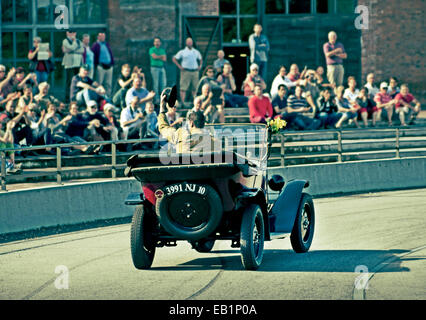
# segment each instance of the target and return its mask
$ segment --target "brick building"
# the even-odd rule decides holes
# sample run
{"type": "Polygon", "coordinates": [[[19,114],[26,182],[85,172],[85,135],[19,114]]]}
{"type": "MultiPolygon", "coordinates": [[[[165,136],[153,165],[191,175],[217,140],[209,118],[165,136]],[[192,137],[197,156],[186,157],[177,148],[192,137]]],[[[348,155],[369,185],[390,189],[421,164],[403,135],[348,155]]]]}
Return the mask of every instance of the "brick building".
{"type": "Polygon", "coordinates": [[[178,80],[177,69],[170,59],[183,45],[185,37],[192,36],[198,49],[202,52],[206,64],[211,64],[219,48],[223,48],[234,69],[237,82],[241,82],[247,71],[248,63],[248,37],[255,22],[260,22],[271,43],[267,83],[271,83],[281,64],[288,67],[292,63],[297,63],[301,70],[305,65],[311,68],[326,64],[321,46],[327,39],[327,32],[335,30],[348,51],[348,58],[345,62],[345,76],[354,75],[363,84],[367,73],[376,72],[377,81],[387,80],[392,75],[410,84],[413,92],[425,103],[425,62],[424,53],[426,36],[424,23],[425,1],[421,0],[244,0],[43,0],[1,0],[0,49],[1,64],[29,66],[26,56],[34,35],[40,36],[53,47],[56,70],[50,80],[58,95],[63,91],[64,75],[60,64],[62,56],[60,45],[66,31],[55,28],[55,8],[59,5],[65,5],[69,10],[69,25],[78,30],[78,36],[89,32],[94,42],[96,33],[101,30],[105,31],[117,62],[116,76],[122,63],[142,66],[147,76],[148,87],[150,87],[148,48],[152,46],[153,36],[161,37],[168,56],[166,67],[169,85],[178,80]],[[359,4],[368,7],[368,29],[356,28],[356,21],[360,19],[355,9],[359,4]]]}

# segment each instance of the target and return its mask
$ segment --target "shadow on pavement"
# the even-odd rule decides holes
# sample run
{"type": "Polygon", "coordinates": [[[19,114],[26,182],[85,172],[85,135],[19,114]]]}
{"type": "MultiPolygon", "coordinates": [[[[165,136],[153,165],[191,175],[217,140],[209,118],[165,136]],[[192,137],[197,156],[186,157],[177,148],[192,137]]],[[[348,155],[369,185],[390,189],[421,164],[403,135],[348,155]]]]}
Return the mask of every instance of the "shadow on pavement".
{"type": "MultiPolygon", "coordinates": [[[[318,250],[310,251],[306,253],[298,254],[291,250],[265,250],[262,264],[256,272],[335,272],[350,273],[357,272],[356,268],[362,266],[366,266],[368,270],[362,269],[365,272],[373,272],[380,263],[392,259],[392,263],[383,268],[378,272],[410,272],[409,268],[401,266],[402,262],[414,259],[397,256],[409,251],[407,250],[390,249],[392,250],[318,250]]],[[[220,250],[202,254],[203,256],[175,266],[159,267],[152,267],[153,270],[173,270],[177,271],[182,270],[243,270],[239,250],[220,250]],[[233,254],[231,255],[221,255],[223,254],[233,254]]],[[[417,258],[425,261],[426,257],[417,258]]]]}

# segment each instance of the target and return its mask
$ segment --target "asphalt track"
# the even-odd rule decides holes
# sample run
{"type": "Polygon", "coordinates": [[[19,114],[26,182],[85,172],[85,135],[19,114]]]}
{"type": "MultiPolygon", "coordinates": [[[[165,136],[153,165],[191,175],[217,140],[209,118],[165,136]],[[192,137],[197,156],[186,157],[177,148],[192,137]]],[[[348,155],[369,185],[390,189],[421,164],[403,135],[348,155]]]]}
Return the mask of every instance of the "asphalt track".
{"type": "Polygon", "coordinates": [[[8,243],[0,245],[0,299],[53,299],[167,299],[315,299],[426,299],[426,270],[425,266],[426,250],[426,189],[419,189],[346,196],[344,197],[315,199],[317,220],[313,244],[309,253],[297,254],[292,251],[289,239],[276,240],[266,243],[264,261],[259,271],[246,271],[242,269],[239,250],[231,248],[229,240],[217,242],[212,252],[202,254],[190,249],[190,244],[180,241],[177,247],[158,248],[152,269],[141,271],[134,268],[131,261],[129,241],[130,225],[126,224],[8,243]]]}

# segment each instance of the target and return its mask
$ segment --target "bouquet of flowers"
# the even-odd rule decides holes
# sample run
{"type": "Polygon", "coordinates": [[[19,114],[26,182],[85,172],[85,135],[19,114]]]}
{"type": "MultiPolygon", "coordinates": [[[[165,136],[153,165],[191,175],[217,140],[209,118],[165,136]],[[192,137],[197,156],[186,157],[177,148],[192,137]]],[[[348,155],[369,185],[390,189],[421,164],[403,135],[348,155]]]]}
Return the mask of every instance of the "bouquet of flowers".
{"type": "Polygon", "coordinates": [[[286,124],[287,124],[285,120],[283,120],[278,117],[274,119],[271,119],[268,123],[267,122],[268,128],[271,132],[272,133],[278,133],[281,129],[285,128],[286,124]]]}

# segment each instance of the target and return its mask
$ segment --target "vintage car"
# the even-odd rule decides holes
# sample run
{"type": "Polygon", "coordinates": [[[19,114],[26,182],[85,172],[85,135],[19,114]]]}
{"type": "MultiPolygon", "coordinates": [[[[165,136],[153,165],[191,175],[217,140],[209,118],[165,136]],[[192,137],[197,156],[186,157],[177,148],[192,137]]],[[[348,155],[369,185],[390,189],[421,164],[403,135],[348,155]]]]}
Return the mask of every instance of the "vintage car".
{"type": "Polygon", "coordinates": [[[245,269],[254,270],[261,266],[264,250],[264,242],[289,236],[293,250],[299,253],[308,252],[313,238],[315,221],[315,212],[312,197],[303,190],[310,184],[304,180],[285,181],[281,175],[268,176],[267,168],[270,146],[270,134],[266,125],[260,124],[223,124],[219,125],[208,125],[204,128],[219,142],[219,147],[202,153],[198,151],[184,154],[174,153],[169,146],[163,147],[158,156],[150,157],[135,155],[129,158],[125,172],[127,176],[136,178],[141,184],[143,192],[130,194],[124,203],[136,206],[131,227],[131,252],[134,265],[137,269],[147,269],[151,267],[157,247],[174,246],[178,240],[189,241],[194,249],[200,252],[210,252],[217,240],[229,240],[233,248],[240,247],[242,263],[245,269]]]}

